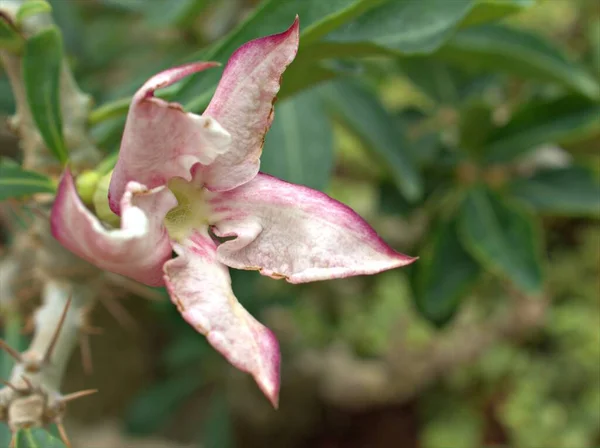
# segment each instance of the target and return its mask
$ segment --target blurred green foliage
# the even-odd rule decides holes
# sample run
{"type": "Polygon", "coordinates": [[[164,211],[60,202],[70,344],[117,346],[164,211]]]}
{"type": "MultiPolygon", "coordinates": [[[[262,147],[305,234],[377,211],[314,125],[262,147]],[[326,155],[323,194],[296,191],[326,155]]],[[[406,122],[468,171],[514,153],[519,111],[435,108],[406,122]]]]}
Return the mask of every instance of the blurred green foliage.
{"type": "MultiPolygon", "coordinates": [[[[520,345],[506,344],[497,345],[473,365],[463,368],[448,378],[445,385],[425,395],[423,411],[427,422],[424,432],[424,447],[429,448],[443,448],[449,440],[458,440],[456,446],[467,448],[480,446],[485,426],[482,410],[487,400],[497,401],[495,416],[503,425],[509,446],[572,448],[594,446],[598,438],[600,415],[600,317],[598,302],[598,266],[600,262],[600,230],[596,225],[582,228],[580,247],[576,250],[562,248],[554,254],[549,270],[549,287],[553,292],[554,304],[540,333],[534,338],[520,345]]],[[[494,291],[488,288],[489,297],[495,297],[494,291]]]]}
{"type": "MultiPolygon", "coordinates": [[[[357,210],[397,249],[421,257],[411,268],[377,276],[300,286],[274,282],[247,272],[232,272],[234,291],[246,308],[259,317],[281,309],[294,337],[284,338],[284,361],[308,348],[322,348],[343,340],[360,358],[383,357],[400,325],[403,344],[416,349],[446,334],[436,328],[453,326],[455,316],[471,312],[485,314],[514,293],[552,302],[543,329],[530,340],[494,345],[476,362],[450,374],[418,398],[421,418],[420,437],[423,448],[477,447],[488,441],[522,447],[585,448],[600,442],[600,312],[598,308],[598,265],[600,201],[600,9],[590,0],[266,0],[257,4],[240,0],[50,1],[79,84],[97,100],[90,118],[90,130],[108,159],[99,170],[106,172],[114,161],[130,96],[153,73],[177,63],[201,59],[224,62],[237,47],[250,39],[284,30],[298,13],[302,32],[300,54],[285,74],[273,126],[265,141],[262,170],[283,179],[323,190],[357,210]],[[490,419],[502,428],[501,441],[486,436],[490,419]]],[[[141,393],[125,414],[125,426],[131,433],[148,434],[163,430],[197,391],[210,391],[208,415],[198,437],[208,448],[235,446],[223,379],[224,363],[182,319],[169,302],[156,304],[156,318],[169,329],[170,341],[161,356],[159,382],[141,393]]],[[[209,101],[223,68],[197,74],[160,94],[199,114],[209,101]]],[[[14,167],[0,166],[1,199],[49,190],[49,181],[14,167]]],[[[42,118],[36,121],[50,147],[60,156],[60,118],[52,91],[50,104],[38,104],[33,77],[29,102],[42,118]]],[[[46,53],[30,62],[32,76],[41,76],[52,89],[54,72],[46,53]]],[[[14,49],[23,46],[12,25],[0,19],[0,46],[14,49]]],[[[0,77],[0,108],[5,115],[14,109],[6,80],[0,77]]]]}

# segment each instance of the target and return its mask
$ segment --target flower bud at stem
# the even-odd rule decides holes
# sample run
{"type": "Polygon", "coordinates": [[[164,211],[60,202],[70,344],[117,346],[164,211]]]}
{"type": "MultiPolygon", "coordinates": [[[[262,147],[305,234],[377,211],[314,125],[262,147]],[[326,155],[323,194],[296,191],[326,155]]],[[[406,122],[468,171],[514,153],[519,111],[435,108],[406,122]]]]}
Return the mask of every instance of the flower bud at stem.
{"type": "Polygon", "coordinates": [[[100,180],[100,176],[97,172],[93,171],[85,171],[77,177],[76,182],[76,187],[79,195],[84,203],[89,204],[93,203],[93,199],[99,180],[100,180]]]}
{"type": "Polygon", "coordinates": [[[118,216],[113,213],[109,206],[108,197],[108,191],[112,174],[112,169],[109,173],[101,177],[97,183],[96,189],[93,195],[93,202],[96,214],[100,220],[109,224],[115,227],[119,227],[120,220],[118,216]]]}

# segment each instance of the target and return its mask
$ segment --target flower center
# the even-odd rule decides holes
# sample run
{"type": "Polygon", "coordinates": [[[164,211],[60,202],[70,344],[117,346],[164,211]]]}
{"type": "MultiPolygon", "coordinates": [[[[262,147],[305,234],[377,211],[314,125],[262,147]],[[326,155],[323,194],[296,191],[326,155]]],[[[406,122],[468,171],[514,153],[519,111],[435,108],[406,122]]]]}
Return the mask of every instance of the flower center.
{"type": "Polygon", "coordinates": [[[172,192],[178,201],[178,205],[167,213],[165,219],[165,226],[171,239],[180,243],[184,241],[194,230],[208,225],[209,208],[206,199],[206,192],[203,187],[179,178],[173,178],[168,183],[168,187],[172,192]]]}

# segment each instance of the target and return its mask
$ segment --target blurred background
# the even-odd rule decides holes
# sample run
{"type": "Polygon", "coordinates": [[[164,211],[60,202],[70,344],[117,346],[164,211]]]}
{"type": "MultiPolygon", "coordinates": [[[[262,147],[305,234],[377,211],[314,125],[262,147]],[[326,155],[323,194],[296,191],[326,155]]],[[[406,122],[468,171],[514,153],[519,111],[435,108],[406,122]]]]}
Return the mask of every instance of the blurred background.
{"type": "MultiPolygon", "coordinates": [[[[66,52],[80,88],[93,96],[96,106],[89,118],[91,135],[110,162],[117,150],[130,97],[150,75],[175,64],[200,59],[225,61],[234,49],[247,40],[285,30],[299,13],[302,33],[299,56],[285,74],[272,128],[266,138],[261,171],[326,192],[354,208],[397,250],[421,258],[410,267],[373,276],[297,285],[260,277],[256,272],[232,271],[234,291],[244,306],[278,335],[283,355],[280,410],[274,411],[250,378],[230,366],[183,320],[162,289],[140,288],[138,295],[113,288],[104,293],[90,320],[103,332],[89,337],[91,351],[74,354],[63,384],[67,391],[96,387],[101,392],[70,406],[67,425],[75,446],[90,448],[120,447],[451,448],[500,447],[543,448],[600,447],[600,25],[600,3],[590,0],[401,0],[376,1],[265,0],[52,0],[53,17],[62,32],[66,52]],[[85,374],[90,352],[94,370],[85,374]]],[[[196,76],[167,95],[199,114],[211,98],[219,71],[196,76]]],[[[27,347],[27,325],[35,298],[23,286],[21,314],[3,314],[3,335],[14,347],[27,347]]],[[[19,159],[16,137],[2,124],[0,150],[4,158],[19,159]]],[[[7,77],[0,72],[0,114],[7,117],[15,111],[7,77]]],[[[12,208],[4,210],[1,230],[5,247],[11,240],[11,226],[24,225],[12,208]]],[[[0,369],[5,379],[12,363],[4,356],[0,369]]]]}

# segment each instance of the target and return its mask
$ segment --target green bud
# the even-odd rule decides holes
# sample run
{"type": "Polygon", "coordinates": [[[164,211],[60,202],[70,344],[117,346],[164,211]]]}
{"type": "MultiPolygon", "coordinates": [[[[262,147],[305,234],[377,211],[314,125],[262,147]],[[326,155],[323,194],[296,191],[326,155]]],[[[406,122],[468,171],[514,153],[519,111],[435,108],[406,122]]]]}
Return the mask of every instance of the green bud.
{"type": "Polygon", "coordinates": [[[92,203],[93,198],[98,182],[100,178],[99,174],[94,171],[86,171],[77,176],[76,182],[76,187],[79,195],[84,203],[88,204],[92,203]]]}
{"type": "Polygon", "coordinates": [[[120,219],[117,215],[113,213],[109,206],[108,197],[108,191],[112,173],[112,169],[109,173],[101,177],[98,183],[95,191],[93,195],[93,203],[95,208],[96,214],[100,220],[105,222],[115,227],[119,227],[120,223],[120,219]]]}

